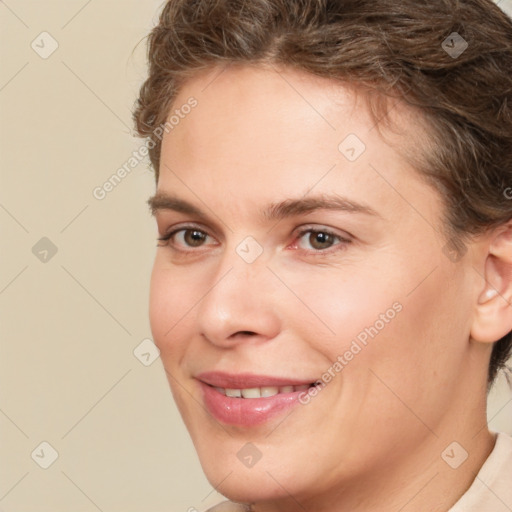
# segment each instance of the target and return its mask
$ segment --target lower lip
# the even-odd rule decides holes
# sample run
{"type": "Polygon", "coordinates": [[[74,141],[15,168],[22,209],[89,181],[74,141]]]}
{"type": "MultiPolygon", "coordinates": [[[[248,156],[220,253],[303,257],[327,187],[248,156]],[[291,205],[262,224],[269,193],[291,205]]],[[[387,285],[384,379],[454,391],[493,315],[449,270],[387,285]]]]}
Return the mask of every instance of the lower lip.
{"type": "Polygon", "coordinates": [[[297,391],[289,393],[280,393],[271,397],[253,398],[233,398],[225,396],[214,388],[200,381],[200,385],[202,390],[205,404],[210,413],[219,421],[228,425],[249,427],[259,425],[265,423],[277,415],[299,403],[299,396],[306,391],[297,391]]]}

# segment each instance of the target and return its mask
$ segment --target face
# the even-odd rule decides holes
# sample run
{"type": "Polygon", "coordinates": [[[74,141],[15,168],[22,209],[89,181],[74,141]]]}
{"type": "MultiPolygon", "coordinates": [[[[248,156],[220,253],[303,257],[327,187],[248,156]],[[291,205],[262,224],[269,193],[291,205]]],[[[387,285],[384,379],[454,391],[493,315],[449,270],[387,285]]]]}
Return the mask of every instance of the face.
{"type": "Polygon", "coordinates": [[[198,104],[164,136],[155,212],[160,240],[152,274],[150,304],[150,324],[176,402],[192,438],[207,477],[224,495],[239,501],[309,500],[366,476],[365,481],[396,466],[404,466],[437,440],[431,431],[449,426],[454,402],[460,402],[461,371],[469,357],[467,341],[470,329],[470,284],[463,264],[455,265],[447,255],[440,232],[442,205],[437,193],[423,182],[401,155],[400,146],[421,144],[423,134],[419,118],[397,105],[391,114],[404,132],[382,139],[361,98],[338,84],[293,70],[235,66],[222,71],[212,70],[187,82],[172,107],[177,110],[194,96],[198,104]]]}

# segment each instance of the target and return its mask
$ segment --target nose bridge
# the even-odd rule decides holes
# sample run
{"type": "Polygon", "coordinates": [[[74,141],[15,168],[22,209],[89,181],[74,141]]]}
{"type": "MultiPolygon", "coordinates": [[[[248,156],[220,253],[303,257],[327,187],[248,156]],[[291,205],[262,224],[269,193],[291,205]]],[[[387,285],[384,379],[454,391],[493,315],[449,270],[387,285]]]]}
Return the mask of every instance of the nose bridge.
{"type": "Polygon", "coordinates": [[[261,245],[251,236],[247,236],[242,241],[235,245],[231,245],[227,247],[219,262],[212,290],[216,294],[223,294],[225,290],[230,294],[236,293],[241,297],[245,296],[240,292],[246,292],[252,288],[264,283],[269,284],[269,271],[267,267],[268,259],[261,245]]]}
{"type": "Polygon", "coordinates": [[[200,332],[215,344],[226,344],[233,343],[233,335],[240,332],[250,332],[265,338],[276,336],[279,327],[278,318],[272,294],[269,289],[271,274],[266,266],[267,262],[263,254],[263,249],[252,240],[244,240],[235,247],[228,248],[220,260],[208,291],[199,305],[197,315],[200,332]]]}

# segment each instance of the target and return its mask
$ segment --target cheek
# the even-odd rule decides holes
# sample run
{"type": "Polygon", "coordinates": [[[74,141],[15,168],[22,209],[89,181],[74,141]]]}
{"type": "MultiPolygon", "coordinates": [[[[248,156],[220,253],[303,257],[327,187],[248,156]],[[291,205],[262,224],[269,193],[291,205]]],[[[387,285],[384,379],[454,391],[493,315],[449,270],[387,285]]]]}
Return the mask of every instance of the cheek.
{"type": "Polygon", "coordinates": [[[427,379],[457,363],[462,354],[467,312],[463,304],[454,311],[457,294],[464,296],[463,283],[460,275],[456,275],[453,268],[443,260],[435,261],[410,256],[417,263],[413,267],[401,258],[391,258],[385,263],[367,265],[362,272],[355,267],[338,270],[329,268],[319,269],[305,273],[294,272],[283,276],[302,303],[287,309],[296,319],[289,317],[298,339],[304,339],[328,361],[333,362],[346,353],[352,371],[367,372],[369,367],[382,370],[401,385],[406,381],[417,384],[419,375],[427,379]],[[459,345],[447,347],[448,342],[459,345]]]}
{"type": "MultiPolygon", "coordinates": [[[[389,330],[390,326],[401,313],[400,292],[395,283],[382,279],[382,272],[367,268],[363,271],[349,267],[341,269],[326,268],[309,270],[309,273],[299,272],[284,277],[300,301],[293,310],[294,319],[289,319],[298,330],[295,334],[300,339],[306,339],[330,361],[334,362],[338,356],[351,348],[355,339],[363,349],[374,338],[389,330]]],[[[287,306],[288,312],[292,311],[291,307],[287,306]]]]}
{"type": "MultiPolygon", "coordinates": [[[[395,284],[395,295],[403,308],[370,343],[361,358],[364,365],[372,370],[372,383],[376,407],[395,399],[393,393],[397,394],[402,402],[412,407],[423,419],[431,418],[432,424],[444,408],[443,404],[450,401],[451,393],[457,386],[457,372],[466,356],[468,329],[468,303],[461,303],[468,294],[464,289],[463,277],[441,260],[436,264],[402,272],[401,284],[395,284]]],[[[400,401],[396,401],[395,406],[397,415],[402,407],[400,401]]]]}
{"type": "Polygon", "coordinates": [[[166,264],[161,262],[157,256],[152,272],[150,284],[149,309],[150,324],[154,342],[160,351],[160,355],[174,400],[183,418],[187,422],[192,413],[188,408],[186,397],[183,392],[183,378],[180,368],[180,364],[183,359],[188,343],[187,333],[190,329],[190,315],[187,315],[194,303],[193,299],[187,296],[187,291],[192,287],[180,285],[175,271],[171,271],[166,264]]]}
{"type": "Polygon", "coordinates": [[[149,320],[154,341],[166,363],[166,357],[179,351],[183,344],[179,341],[184,338],[183,334],[187,326],[187,313],[194,305],[191,288],[183,285],[182,280],[176,279],[176,272],[171,271],[166,265],[160,262],[157,255],[151,276],[149,304],[149,320]]]}

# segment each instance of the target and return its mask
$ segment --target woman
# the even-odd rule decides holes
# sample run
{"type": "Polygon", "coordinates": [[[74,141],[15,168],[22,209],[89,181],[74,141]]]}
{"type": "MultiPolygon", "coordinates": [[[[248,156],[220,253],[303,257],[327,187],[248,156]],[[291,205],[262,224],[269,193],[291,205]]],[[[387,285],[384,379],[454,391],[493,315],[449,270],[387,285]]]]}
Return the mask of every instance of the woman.
{"type": "Polygon", "coordinates": [[[158,224],[159,242],[151,281],[150,324],[176,402],[210,483],[230,500],[211,510],[296,511],[502,511],[511,510],[512,438],[489,430],[486,423],[486,393],[510,354],[512,341],[512,115],[512,21],[490,1],[293,0],[170,0],[149,38],[149,76],[141,89],[134,116],[139,135],[149,137],[157,188],[149,204],[158,224]]]}

